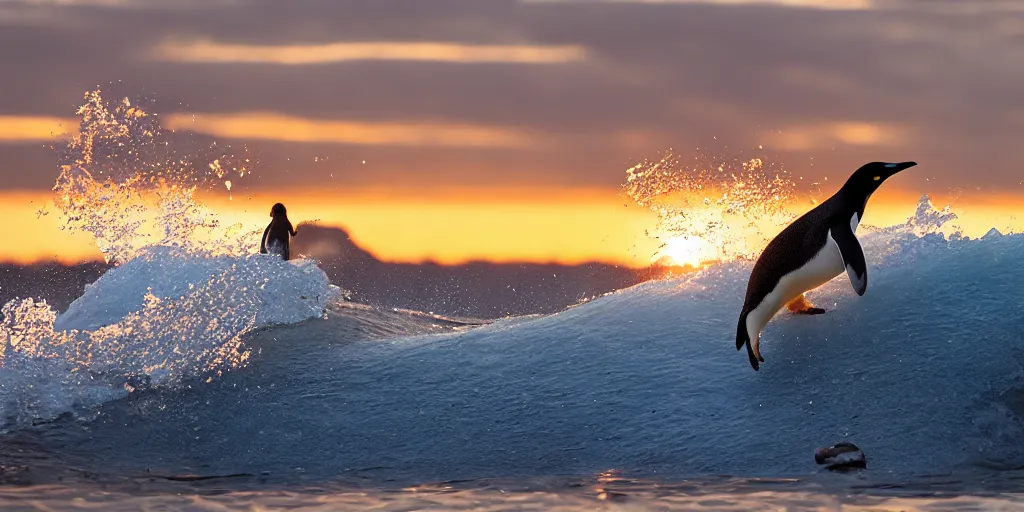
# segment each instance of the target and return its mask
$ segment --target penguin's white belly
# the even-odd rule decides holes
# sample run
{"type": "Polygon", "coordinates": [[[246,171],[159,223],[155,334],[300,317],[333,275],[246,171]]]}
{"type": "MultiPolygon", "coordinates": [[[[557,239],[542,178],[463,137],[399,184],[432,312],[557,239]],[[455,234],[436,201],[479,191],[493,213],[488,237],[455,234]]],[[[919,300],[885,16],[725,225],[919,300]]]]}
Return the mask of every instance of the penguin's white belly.
{"type": "Polygon", "coordinates": [[[812,259],[796,270],[782,277],[775,287],[747,317],[747,330],[753,341],[754,337],[759,338],[761,330],[780,309],[801,294],[818,287],[845,271],[845,266],[839,248],[829,235],[826,239],[823,247],[812,259]]]}

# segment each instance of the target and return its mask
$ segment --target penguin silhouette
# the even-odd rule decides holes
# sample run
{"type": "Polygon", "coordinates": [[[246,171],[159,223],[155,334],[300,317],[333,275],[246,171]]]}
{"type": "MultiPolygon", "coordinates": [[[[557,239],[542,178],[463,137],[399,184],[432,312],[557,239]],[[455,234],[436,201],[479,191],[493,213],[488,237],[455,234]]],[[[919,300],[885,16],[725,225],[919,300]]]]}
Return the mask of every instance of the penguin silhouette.
{"type": "Polygon", "coordinates": [[[288,218],[285,206],[279,202],[273,205],[270,214],[272,220],[266,228],[263,234],[260,247],[260,253],[265,254],[270,253],[279,255],[282,259],[286,261],[290,259],[290,242],[289,235],[296,236],[297,232],[293,227],[288,218]]]}

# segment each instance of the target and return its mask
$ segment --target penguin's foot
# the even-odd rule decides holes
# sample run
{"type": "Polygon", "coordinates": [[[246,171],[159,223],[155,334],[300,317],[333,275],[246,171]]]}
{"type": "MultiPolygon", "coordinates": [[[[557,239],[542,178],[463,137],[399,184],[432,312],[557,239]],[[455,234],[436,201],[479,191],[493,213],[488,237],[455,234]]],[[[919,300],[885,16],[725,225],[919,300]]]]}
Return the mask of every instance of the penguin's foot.
{"type": "Polygon", "coordinates": [[[823,314],[827,311],[822,308],[815,307],[809,302],[803,294],[800,295],[787,304],[788,309],[792,314],[815,315],[823,314]]]}

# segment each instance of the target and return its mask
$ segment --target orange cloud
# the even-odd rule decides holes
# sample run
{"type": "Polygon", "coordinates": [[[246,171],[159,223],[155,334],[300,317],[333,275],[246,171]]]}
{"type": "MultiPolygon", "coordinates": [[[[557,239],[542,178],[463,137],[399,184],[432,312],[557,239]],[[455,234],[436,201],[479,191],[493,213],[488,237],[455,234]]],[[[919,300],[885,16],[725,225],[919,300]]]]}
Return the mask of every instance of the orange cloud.
{"type": "Polygon", "coordinates": [[[517,129],[464,124],[430,123],[379,123],[309,119],[264,112],[250,112],[231,114],[171,114],[164,118],[163,126],[173,130],[186,130],[220,137],[242,139],[258,139],[297,142],[326,142],[368,145],[424,146],[472,147],[477,148],[523,148],[536,145],[538,141],[525,132],[517,129]]]}
{"type": "Polygon", "coordinates": [[[167,41],[155,47],[152,52],[156,58],[169,61],[203,63],[267,63],[285,65],[302,65],[371,60],[410,61],[426,61],[468,64],[482,63],[537,64],[555,64],[582,61],[588,55],[584,47],[573,45],[550,46],[544,45],[477,45],[437,42],[342,42],[321,44],[265,45],[230,44],[201,39],[187,42],[181,41],[167,41]]]}
{"type": "Polygon", "coordinates": [[[895,124],[849,121],[839,121],[795,126],[781,131],[770,132],[762,134],[768,145],[777,150],[796,151],[805,151],[828,148],[837,145],[864,146],[895,146],[905,143],[908,137],[904,127],[895,124]]]}
{"type": "Polygon", "coordinates": [[[77,133],[78,119],[66,119],[54,117],[38,116],[6,116],[0,115],[0,141],[22,142],[52,140],[60,136],[77,133]]]}

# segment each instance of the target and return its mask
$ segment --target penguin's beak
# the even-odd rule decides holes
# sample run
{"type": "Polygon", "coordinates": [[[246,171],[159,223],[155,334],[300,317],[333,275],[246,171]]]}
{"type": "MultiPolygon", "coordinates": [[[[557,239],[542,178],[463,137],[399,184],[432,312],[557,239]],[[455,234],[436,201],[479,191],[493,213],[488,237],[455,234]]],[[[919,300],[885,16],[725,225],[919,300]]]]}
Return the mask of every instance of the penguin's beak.
{"type": "Polygon", "coordinates": [[[895,163],[889,163],[885,165],[885,168],[888,173],[886,178],[893,176],[901,171],[906,169],[917,165],[917,163],[912,161],[907,162],[895,163]]]}

